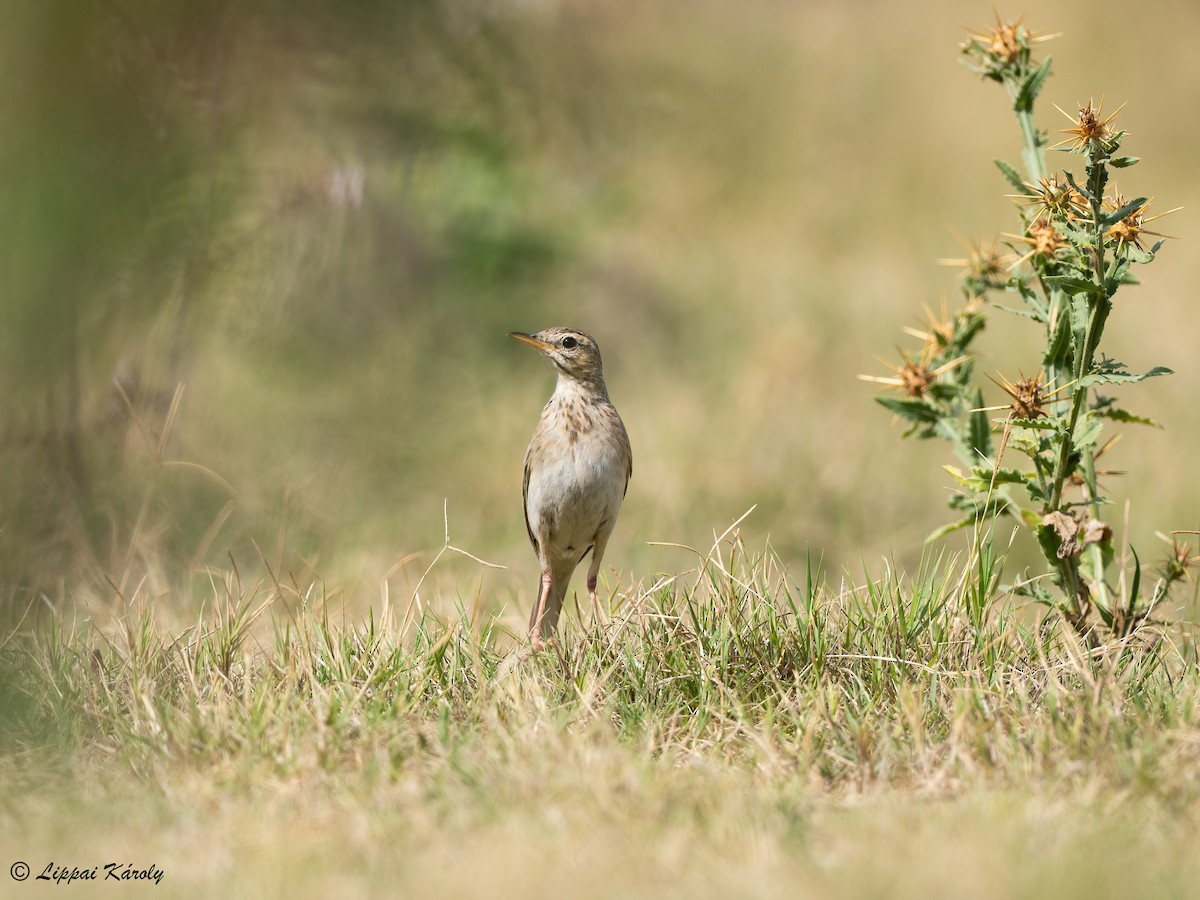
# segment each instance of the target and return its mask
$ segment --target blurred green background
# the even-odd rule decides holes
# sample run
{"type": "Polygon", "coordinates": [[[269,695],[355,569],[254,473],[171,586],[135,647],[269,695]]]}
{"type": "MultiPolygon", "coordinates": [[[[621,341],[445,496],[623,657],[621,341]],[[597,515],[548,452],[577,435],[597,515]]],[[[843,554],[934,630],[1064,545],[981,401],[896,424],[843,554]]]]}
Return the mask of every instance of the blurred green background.
{"type": "MultiPolygon", "coordinates": [[[[701,546],[756,503],[742,530],[751,549],[769,541],[789,564],[811,552],[835,572],[887,556],[913,566],[926,533],[946,520],[948,446],[905,441],[855,373],[880,373],[926,305],[959,302],[954,273],[933,261],[962,254],[952,232],[989,238],[1016,225],[993,156],[1019,161],[1019,137],[1001,90],[958,65],[964,25],[989,26],[993,7],[947,2],[823,4],[770,2],[353,2],[214,0],[6,3],[0,5],[0,245],[0,575],[7,604],[66,597],[103,607],[139,590],[187,608],[232,558],[245,578],[317,583],[356,605],[409,593],[442,539],[445,501],[453,544],[508,569],[487,571],[459,555],[445,559],[434,579],[466,602],[523,610],[537,578],[520,511],[521,455],[554,379],[543,363],[504,333],[567,323],[595,334],[635,451],[634,478],[605,562],[610,587],[691,567],[690,554],[649,541],[701,546]]],[[[1131,134],[1124,148],[1144,160],[1119,183],[1124,194],[1157,194],[1156,208],[1194,207],[1199,69],[1192,56],[1200,6],[1179,0],[1148,5],[1041,2],[1027,19],[1037,31],[1065,33],[1043,48],[1057,63],[1038,116],[1043,129],[1067,126],[1055,109],[1103,96],[1131,134]]],[[[1167,364],[1178,374],[1127,390],[1127,405],[1168,425],[1131,434],[1106,458],[1129,475],[1110,486],[1119,503],[1132,498],[1131,538],[1152,556],[1155,529],[1199,527],[1192,467],[1200,420],[1195,400],[1195,219],[1187,209],[1162,223],[1177,238],[1120,302],[1106,334],[1110,353],[1138,369],[1167,364]]],[[[1038,369],[1034,331],[996,312],[982,341],[984,372],[1038,369]]]]}

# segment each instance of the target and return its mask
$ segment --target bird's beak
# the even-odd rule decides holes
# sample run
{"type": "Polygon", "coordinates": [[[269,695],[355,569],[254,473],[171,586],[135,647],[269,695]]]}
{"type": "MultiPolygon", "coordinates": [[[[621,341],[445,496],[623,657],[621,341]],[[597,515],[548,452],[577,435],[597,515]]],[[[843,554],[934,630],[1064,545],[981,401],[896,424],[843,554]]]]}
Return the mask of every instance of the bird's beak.
{"type": "Polygon", "coordinates": [[[528,345],[532,346],[540,350],[548,350],[553,348],[553,345],[543,341],[531,334],[516,332],[510,332],[508,336],[528,345]]]}

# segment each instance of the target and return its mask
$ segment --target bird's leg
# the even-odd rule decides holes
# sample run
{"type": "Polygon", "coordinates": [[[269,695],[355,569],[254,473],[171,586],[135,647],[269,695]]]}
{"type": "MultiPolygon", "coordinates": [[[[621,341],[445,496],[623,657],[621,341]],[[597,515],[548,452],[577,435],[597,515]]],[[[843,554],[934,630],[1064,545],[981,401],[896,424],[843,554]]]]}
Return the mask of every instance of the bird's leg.
{"type": "Polygon", "coordinates": [[[549,570],[543,570],[541,579],[542,583],[539,599],[530,629],[530,638],[533,649],[539,650],[544,647],[541,631],[542,623],[546,610],[546,605],[552,586],[552,577],[549,570]]]}
{"type": "Polygon", "coordinates": [[[587,576],[587,587],[594,614],[596,626],[599,627],[601,623],[601,609],[596,595],[597,577],[607,540],[607,535],[598,535],[592,549],[592,557],[587,576]]]}
{"type": "Polygon", "coordinates": [[[595,622],[598,627],[601,620],[601,609],[596,595],[597,577],[595,574],[589,574],[587,581],[587,586],[590,600],[593,608],[595,622]]]}

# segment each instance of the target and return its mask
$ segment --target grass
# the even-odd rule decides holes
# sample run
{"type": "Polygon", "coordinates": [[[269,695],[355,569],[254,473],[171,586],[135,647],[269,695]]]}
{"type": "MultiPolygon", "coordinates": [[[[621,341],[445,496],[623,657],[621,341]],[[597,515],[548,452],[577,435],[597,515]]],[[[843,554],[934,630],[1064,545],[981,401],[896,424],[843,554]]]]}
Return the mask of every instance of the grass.
{"type": "Polygon", "coordinates": [[[1200,868],[1189,848],[1200,808],[1200,690],[1194,636],[1178,623],[1088,652],[1064,626],[1003,602],[983,608],[969,598],[980,573],[956,559],[927,560],[912,579],[888,568],[856,585],[826,579],[813,567],[795,579],[770,551],[750,555],[734,535],[692,572],[617,596],[604,623],[571,623],[555,647],[534,656],[512,636],[520,620],[438,603],[347,623],[325,602],[319,586],[243,586],[233,571],[213,581],[206,612],[188,629],[164,628],[164,598],[133,595],[126,612],[101,625],[36,611],[4,641],[2,826],[9,855],[39,870],[45,863],[158,865],[172,891],[200,894],[405,895],[788,895],[1039,894],[1193,893],[1200,868]]]}

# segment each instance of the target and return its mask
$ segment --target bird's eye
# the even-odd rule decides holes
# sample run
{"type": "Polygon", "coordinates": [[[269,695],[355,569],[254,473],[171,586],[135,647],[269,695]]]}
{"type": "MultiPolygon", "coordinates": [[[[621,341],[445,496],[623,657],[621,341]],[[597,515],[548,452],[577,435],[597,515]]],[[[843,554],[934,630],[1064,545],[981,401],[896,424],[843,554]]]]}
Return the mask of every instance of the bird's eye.
{"type": "Polygon", "coordinates": [[[562,347],[567,350],[570,350],[576,348],[578,344],[578,340],[572,336],[567,336],[562,339],[562,347]]]}

